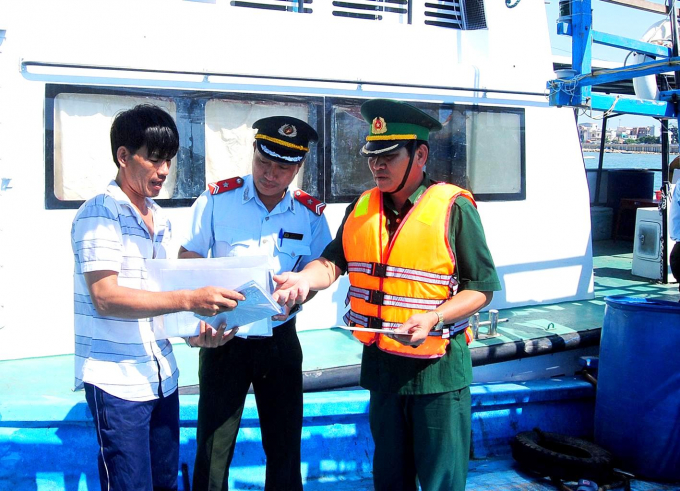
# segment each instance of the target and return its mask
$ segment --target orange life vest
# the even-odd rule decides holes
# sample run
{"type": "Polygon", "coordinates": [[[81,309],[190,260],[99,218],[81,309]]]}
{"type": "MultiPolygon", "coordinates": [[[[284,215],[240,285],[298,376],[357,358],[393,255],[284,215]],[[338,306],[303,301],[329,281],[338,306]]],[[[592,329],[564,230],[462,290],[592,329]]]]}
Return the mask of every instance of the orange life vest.
{"type": "MultiPolygon", "coordinates": [[[[382,194],[376,187],[363,193],[345,222],[342,240],[351,284],[349,294],[351,308],[345,317],[346,323],[371,328],[397,328],[414,314],[432,310],[456,294],[458,285],[455,273],[455,259],[448,239],[449,215],[452,201],[459,195],[465,196],[474,204],[473,196],[467,191],[449,184],[441,183],[431,186],[424,192],[403,220],[390,242],[383,207],[382,194]]],[[[465,330],[469,322],[465,319],[439,333],[432,333],[418,348],[403,345],[383,334],[355,331],[353,335],[366,345],[376,343],[381,350],[403,356],[419,358],[438,358],[445,354],[449,336],[465,330]]]]}

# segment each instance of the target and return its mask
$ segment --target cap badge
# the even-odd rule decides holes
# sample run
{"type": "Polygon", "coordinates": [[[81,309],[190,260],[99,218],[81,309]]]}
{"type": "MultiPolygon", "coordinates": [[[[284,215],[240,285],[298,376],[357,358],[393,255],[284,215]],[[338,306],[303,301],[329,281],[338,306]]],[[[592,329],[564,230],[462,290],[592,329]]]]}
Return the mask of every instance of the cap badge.
{"type": "Polygon", "coordinates": [[[295,126],[290,124],[285,124],[278,129],[278,133],[283,136],[290,138],[293,138],[297,136],[297,130],[295,126]]]}
{"type": "Polygon", "coordinates": [[[377,117],[373,119],[372,126],[372,133],[375,134],[382,134],[386,132],[387,132],[387,126],[385,120],[381,117],[377,117]]]}

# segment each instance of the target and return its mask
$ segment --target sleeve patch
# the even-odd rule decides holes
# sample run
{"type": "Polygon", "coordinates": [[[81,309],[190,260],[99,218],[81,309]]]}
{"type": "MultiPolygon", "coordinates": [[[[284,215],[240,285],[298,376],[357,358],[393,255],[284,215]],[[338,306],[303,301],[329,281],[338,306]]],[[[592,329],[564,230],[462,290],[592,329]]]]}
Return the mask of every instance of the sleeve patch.
{"type": "Polygon", "coordinates": [[[314,213],[318,216],[321,216],[327,204],[323,202],[303,191],[298,189],[294,193],[294,198],[304,206],[314,213]]]}
{"type": "Polygon", "coordinates": [[[211,195],[215,195],[220,194],[224,192],[233,190],[242,187],[245,181],[240,177],[234,177],[232,178],[226,179],[213,183],[209,183],[208,186],[211,195]]]}

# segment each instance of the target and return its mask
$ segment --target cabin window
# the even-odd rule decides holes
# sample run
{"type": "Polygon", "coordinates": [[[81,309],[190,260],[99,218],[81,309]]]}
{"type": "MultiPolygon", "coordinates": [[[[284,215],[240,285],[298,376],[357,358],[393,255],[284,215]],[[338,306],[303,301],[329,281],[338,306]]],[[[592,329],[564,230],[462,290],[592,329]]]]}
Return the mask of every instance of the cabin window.
{"type": "MultiPolygon", "coordinates": [[[[252,124],[259,119],[273,115],[291,116],[307,122],[316,127],[316,111],[310,104],[301,102],[284,102],[268,100],[256,101],[252,100],[224,99],[208,99],[205,108],[205,170],[206,182],[212,182],[239,175],[250,174],[253,154],[253,142],[256,131],[252,128],[252,124]]],[[[317,186],[316,180],[306,179],[303,171],[297,175],[294,185],[312,192],[317,186]]],[[[306,164],[302,168],[316,166],[312,163],[316,160],[316,144],[312,143],[306,164]]]]}
{"type": "Polygon", "coordinates": [[[138,104],[147,103],[162,107],[176,120],[180,136],[180,150],[172,162],[170,172],[157,201],[163,205],[187,206],[204,188],[202,151],[196,154],[194,146],[187,146],[187,141],[193,141],[193,133],[197,129],[191,122],[192,101],[179,97],[175,91],[116,88],[118,89],[46,84],[45,121],[46,183],[45,208],[77,208],[85,200],[101,192],[116,175],[117,169],[112,156],[109,137],[111,122],[117,113],[138,104]]]}
{"type": "MultiPolygon", "coordinates": [[[[308,122],[318,130],[319,143],[310,145],[310,152],[294,184],[328,203],[349,202],[374,185],[366,160],[359,154],[369,130],[360,113],[360,106],[365,99],[158,89],[112,88],[47,84],[45,114],[46,208],[77,208],[85,200],[101,192],[116,175],[117,169],[112,159],[109,138],[110,125],[117,112],[141,103],[150,103],[165,108],[175,119],[180,135],[180,149],[171,166],[171,172],[157,201],[165,207],[189,206],[206,188],[207,183],[250,173],[253,150],[253,122],[263,117],[274,115],[289,115],[308,122]]],[[[413,103],[443,122],[443,130],[431,133],[430,154],[426,170],[432,179],[452,183],[472,191],[478,201],[525,199],[524,109],[447,103],[413,103]]]]}
{"type": "MultiPolygon", "coordinates": [[[[524,113],[522,109],[506,108],[494,108],[453,104],[413,103],[442,122],[444,129],[430,134],[430,151],[426,171],[432,179],[451,183],[471,190],[478,200],[520,200],[525,198],[524,129],[524,113]]],[[[368,126],[360,115],[361,99],[328,99],[326,101],[326,124],[329,129],[330,144],[326,150],[326,163],[325,201],[330,202],[349,202],[374,184],[365,158],[359,154],[368,133],[368,126]]]]}
{"type": "MultiPolygon", "coordinates": [[[[61,93],[54,96],[53,127],[54,135],[53,168],[53,194],[59,201],[81,201],[99,193],[116,175],[117,169],[112,156],[109,137],[111,121],[118,112],[138,104],[152,103],[166,110],[173,118],[177,120],[177,107],[173,101],[163,98],[99,94],[61,93]]],[[[160,200],[172,197],[177,175],[176,157],[172,163],[169,175],[159,196],[160,200]]]]}
{"type": "MultiPolygon", "coordinates": [[[[322,99],[310,97],[271,96],[248,94],[226,94],[213,92],[147,89],[106,88],[47,84],[46,89],[45,131],[46,171],[46,208],[77,208],[84,201],[101,192],[116,175],[117,169],[111,153],[109,137],[110,125],[118,112],[142,103],[149,103],[162,107],[175,119],[180,135],[180,148],[172,163],[169,177],[156,201],[163,206],[189,206],[197,196],[205,190],[207,183],[231,177],[250,173],[253,150],[252,144],[255,131],[251,127],[256,120],[270,115],[290,115],[309,122],[323,138],[317,114],[322,114],[322,99]]],[[[318,174],[317,145],[313,144],[295,184],[314,195],[321,196],[320,185],[322,175],[318,174]]]]}
{"type": "Polygon", "coordinates": [[[523,191],[523,114],[519,112],[511,112],[500,110],[489,109],[470,111],[467,116],[465,128],[467,141],[466,150],[466,168],[469,179],[470,187],[476,195],[492,196],[496,195],[509,196],[524,196],[523,191]]]}

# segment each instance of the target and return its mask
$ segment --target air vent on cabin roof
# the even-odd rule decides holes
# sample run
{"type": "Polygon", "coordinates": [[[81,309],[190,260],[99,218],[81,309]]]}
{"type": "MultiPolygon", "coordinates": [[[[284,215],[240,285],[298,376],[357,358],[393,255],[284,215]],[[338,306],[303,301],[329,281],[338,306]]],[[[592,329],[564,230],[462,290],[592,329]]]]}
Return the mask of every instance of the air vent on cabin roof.
{"type": "Polygon", "coordinates": [[[352,0],[348,1],[332,1],[333,9],[332,14],[335,16],[357,18],[371,20],[398,19],[399,16],[408,14],[408,8],[409,0],[352,0]]]}
{"type": "Polygon", "coordinates": [[[247,1],[232,0],[230,6],[261,9],[311,14],[313,9],[307,8],[304,6],[311,4],[313,0],[265,0],[247,1]]]}
{"type": "Polygon", "coordinates": [[[448,28],[469,30],[484,29],[487,27],[485,18],[483,0],[437,0],[433,2],[425,2],[425,25],[430,25],[448,28]]]}

